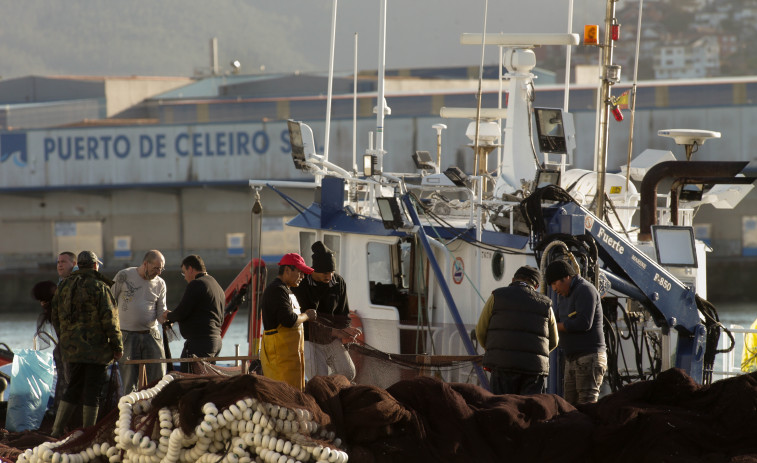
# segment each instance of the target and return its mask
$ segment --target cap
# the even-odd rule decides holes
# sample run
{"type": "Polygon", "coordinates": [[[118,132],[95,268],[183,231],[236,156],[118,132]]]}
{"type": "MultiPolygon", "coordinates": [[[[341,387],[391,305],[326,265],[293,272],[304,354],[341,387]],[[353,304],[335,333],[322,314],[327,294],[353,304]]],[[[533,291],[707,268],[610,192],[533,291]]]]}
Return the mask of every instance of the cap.
{"type": "Polygon", "coordinates": [[[320,241],[316,241],[311,247],[312,253],[313,271],[320,273],[329,273],[335,271],[335,261],[333,252],[320,241]]]}
{"type": "Polygon", "coordinates": [[[83,251],[78,254],[77,261],[77,265],[80,267],[90,268],[93,267],[95,262],[98,262],[101,266],[103,263],[98,257],[95,252],[91,251],[83,251]]]}
{"type": "Polygon", "coordinates": [[[540,286],[541,276],[539,270],[531,266],[521,266],[515,273],[513,278],[528,280],[532,282],[536,286],[540,286]]]}
{"type": "Polygon", "coordinates": [[[564,260],[557,260],[550,263],[547,267],[545,271],[545,280],[546,284],[551,285],[555,281],[559,280],[567,276],[572,276],[576,275],[576,271],[571,264],[564,260]]]}
{"type": "Polygon", "coordinates": [[[277,265],[289,265],[295,267],[304,273],[309,274],[313,273],[313,268],[307,266],[303,258],[299,254],[295,253],[288,253],[283,256],[277,265]]]}

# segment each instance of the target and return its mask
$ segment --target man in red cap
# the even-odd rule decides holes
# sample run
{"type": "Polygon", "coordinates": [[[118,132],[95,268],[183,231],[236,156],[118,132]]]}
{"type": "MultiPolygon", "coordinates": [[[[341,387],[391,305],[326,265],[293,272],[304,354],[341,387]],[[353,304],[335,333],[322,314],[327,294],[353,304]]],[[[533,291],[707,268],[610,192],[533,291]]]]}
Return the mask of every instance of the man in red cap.
{"type": "Polygon", "coordinates": [[[313,273],[313,269],[306,265],[304,260],[298,253],[290,253],[283,256],[279,263],[278,276],[264,290],[261,302],[264,332],[260,357],[264,376],[285,382],[301,391],[305,387],[304,360],[304,346],[303,323],[316,318],[316,311],[311,309],[301,314],[299,303],[290,288],[298,286],[304,275],[313,273]]]}

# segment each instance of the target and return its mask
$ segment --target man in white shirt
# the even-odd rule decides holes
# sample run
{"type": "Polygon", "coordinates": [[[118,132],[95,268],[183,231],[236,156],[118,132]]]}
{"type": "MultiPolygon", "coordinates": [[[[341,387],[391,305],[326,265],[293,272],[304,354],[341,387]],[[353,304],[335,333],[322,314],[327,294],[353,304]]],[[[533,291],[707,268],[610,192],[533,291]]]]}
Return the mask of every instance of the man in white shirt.
{"type": "MultiPolygon", "coordinates": [[[[166,310],[166,283],[160,276],[166,266],[164,256],[157,250],[150,250],[145,255],[141,266],[123,269],[116,274],[112,292],[117,301],[119,320],[123,337],[124,349],[123,359],[119,365],[125,395],[138,389],[139,365],[124,365],[123,360],[159,359],[165,358],[161,326],[157,320],[166,310]]],[[[151,363],[146,365],[146,379],[148,384],[158,380],[165,374],[165,364],[151,363]]]]}

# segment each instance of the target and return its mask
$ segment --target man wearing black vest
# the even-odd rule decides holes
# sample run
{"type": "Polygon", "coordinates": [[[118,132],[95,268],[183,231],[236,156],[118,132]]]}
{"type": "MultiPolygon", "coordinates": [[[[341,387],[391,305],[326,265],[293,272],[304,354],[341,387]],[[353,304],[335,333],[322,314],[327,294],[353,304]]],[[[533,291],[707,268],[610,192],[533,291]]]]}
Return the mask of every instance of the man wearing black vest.
{"type": "Polygon", "coordinates": [[[476,333],[479,343],[485,350],[483,366],[491,372],[491,391],[495,394],[517,394],[521,395],[546,393],[549,370],[549,354],[558,344],[557,326],[551,307],[550,299],[536,291],[540,284],[541,276],[538,270],[530,266],[523,266],[516,271],[509,286],[500,288],[492,292],[484,307],[477,324],[476,333]]]}

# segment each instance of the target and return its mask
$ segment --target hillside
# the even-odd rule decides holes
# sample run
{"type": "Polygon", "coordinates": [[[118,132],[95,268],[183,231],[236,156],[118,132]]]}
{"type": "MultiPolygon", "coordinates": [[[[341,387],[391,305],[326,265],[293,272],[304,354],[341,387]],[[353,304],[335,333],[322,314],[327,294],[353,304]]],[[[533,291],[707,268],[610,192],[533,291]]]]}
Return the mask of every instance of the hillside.
{"type": "MultiPolygon", "coordinates": [[[[328,68],[332,0],[130,0],[126,1],[84,0],[0,0],[0,76],[5,79],[29,75],[172,75],[186,76],[208,72],[210,65],[210,39],[217,36],[219,44],[219,64],[223,72],[230,71],[231,60],[240,60],[242,73],[269,72],[324,71],[328,68]]],[[[458,0],[389,0],[387,10],[387,44],[386,63],[389,68],[463,65],[478,65],[481,53],[473,47],[464,47],[459,44],[460,33],[482,31],[484,1],[462,2],[458,0]]],[[[337,70],[352,71],[355,33],[359,34],[359,69],[373,71],[377,68],[379,0],[343,0],[339,3],[335,65],[337,70]]],[[[568,9],[564,0],[533,0],[526,3],[490,2],[487,30],[491,32],[547,32],[564,31],[566,14],[551,14],[545,18],[539,18],[547,6],[553,13],[568,9]]],[[[601,17],[603,10],[597,0],[576,0],[576,20],[592,13],[601,17]]],[[[487,64],[497,63],[496,52],[487,50],[487,64]]]]}

